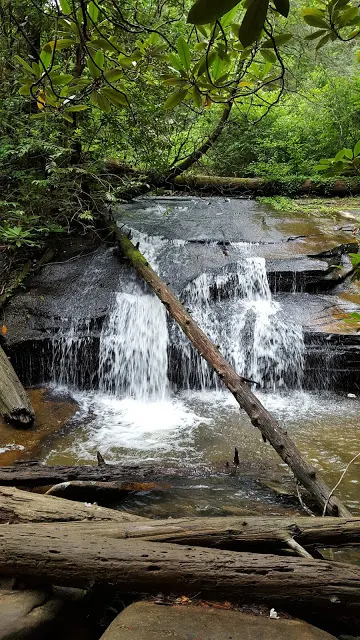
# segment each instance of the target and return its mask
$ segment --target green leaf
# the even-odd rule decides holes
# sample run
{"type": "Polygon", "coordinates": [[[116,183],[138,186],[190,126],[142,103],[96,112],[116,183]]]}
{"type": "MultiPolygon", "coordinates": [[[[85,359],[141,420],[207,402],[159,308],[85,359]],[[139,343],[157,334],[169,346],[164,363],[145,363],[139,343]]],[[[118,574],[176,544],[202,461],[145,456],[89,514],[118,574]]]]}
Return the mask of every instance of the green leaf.
{"type": "Polygon", "coordinates": [[[69,39],[63,39],[53,40],[46,44],[48,44],[51,48],[53,50],[56,44],[56,50],[61,50],[67,48],[76,44],[76,40],[68,38],[69,39]]]}
{"type": "Polygon", "coordinates": [[[343,150],[343,156],[347,158],[352,160],[353,158],[353,153],[352,149],[349,149],[347,148],[343,150]]]}
{"type": "Polygon", "coordinates": [[[55,76],[53,76],[51,81],[53,86],[61,86],[67,84],[73,80],[73,76],[70,74],[60,74],[55,76]]]}
{"type": "Polygon", "coordinates": [[[188,23],[198,25],[208,24],[214,22],[219,18],[227,13],[240,2],[238,0],[197,0],[190,10],[187,20],[188,23]]]}
{"type": "Polygon", "coordinates": [[[195,84],[192,89],[192,93],[193,101],[198,108],[202,108],[201,107],[203,103],[203,98],[198,88],[197,88],[195,84]]]}
{"type": "Polygon", "coordinates": [[[309,41],[317,39],[319,37],[323,36],[327,32],[323,29],[312,33],[304,38],[309,41]]]}
{"type": "Polygon", "coordinates": [[[174,108],[183,101],[187,94],[187,90],[181,90],[174,93],[169,96],[164,104],[164,109],[169,110],[174,108]]]}
{"type": "Polygon", "coordinates": [[[355,158],[357,156],[360,155],[360,139],[356,144],[354,148],[354,149],[353,153],[355,158]]]}
{"type": "Polygon", "coordinates": [[[132,63],[132,59],[131,59],[128,57],[121,55],[120,55],[118,59],[119,64],[124,67],[129,69],[133,69],[134,67],[134,65],[132,63]]]}
{"type": "Polygon", "coordinates": [[[98,107],[104,112],[109,113],[111,109],[111,106],[109,100],[103,95],[99,92],[95,91],[93,91],[90,96],[90,99],[93,104],[98,107]]]}
{"type": "Polygon", "coordinates": [[[15,59],[29,72],[33,75],[34,72],[33,71],[32,67],[24,60],[19,56],[18,55],[14,55],[15,59]]]}
{"type": "Polygon", "coordinates": [[[72,13],[72,10],[70,5],[67,0],[59,0],[60,7],[62,12],[64,15],[68,15],[72,13]]]}
{"type": "MultiPolygon", "coordinates": [[[[274,38],[275,42],[275,45],[277,48],[286,43],[292,39],[293,35],[288,33],[289,34],[283,34],[279,35],[274,38]]],[[[274,48],[274,44],[272,40],[273,39],[268,39],[262,43],[262,49],[266,48],[267,49],[271,48],[272,49],[274,48]]]]}
{"type": "Polygon", "coordinates": [[[276,56],[274,52],[267,49],[260,49],[260,52],[263,57],[267,62],[274,63],[276,62],[276,56]]]}
{"type": "Polygon", "coordinates": [[[32,83],[30,82],[31,83],[27,83],[21,86],[18,92],[20,95],[25,96],[29,96],[31,92],[30,93],[30,88],[32,83]]]}
{"type": "Polygon", "coordinates": [[[103,93],[111,103],[116,106],[123,106],[128,107],[129,103],[127,98],[125,94],[114,89],[109,87],[104,87],[101,91],[102,95],[103,93]]]}
{"type": "Polygon", "coordinates": [[[212,65],[217,57],[217,56],[216,52],[212,51],[211,51],[208,56],[204,55],[201,59],[199,66],[198,65],[197,75],[200,76],[208,70],[206,69],[210,69],[212,65]]]}
{"type": "Polygon", "coordinates": [[[274,0],[274,2],[276,9],[282,16],[287,17],[288,17],[290,7],[289,0],[274,0]]]}
{"type": "Polygon", "coordinates": [[[94,23],[96,23],[98,19],[99,12],[98,8],[95,3],[91,1],[88,6],[87,9],[87,11],[91,21],[94,23]]]}
{"type": "Polygon", "coordinates": [[[88,107],[86,105],[82,104],[77,104],[79,105],[74,105],[66,108],[64,111],[64,112],[69,113],[76,112],[80,112],[86,110],[88,107]]]}
{"type": "Polygon", "coordinates": [[[251,3],[248,7],[240,27],[239,34],[239,39],[243,46],[246,47],[252,45],[256,39],[260,36],[267,13],[269,0],[251,0],[251,3]]]}
{"type": "Polygon", "coordinates": [[[120,79],[124,79],[124,74],[122,70],[114,68],[107,71],[106,71],[104,75],[106,79],[110,82],[115,82],[120,79]]]}
{"type": "Polygon", "coordinates": [[[351,259],[353,266],[356,266],[360,265],[360,253],[350,253],[348,254],[351,259]]]}
{"type": "Polygon", "coordinates": [[[95,55],[94,57],[94,61],[97,66],[102,70],[103,70],[104,66],[104,54],[102,50],[98,50],[95,55]]]}
{"type": "Polygon", "coordinates": [[[344,13],[340,14],[338,21],[338,25],[339,27],[343,27],[350,23],[355,18],[358,16],[358,7],[349,7],[344,13]]]}
{"type": "Polygon", "coordinates": [[[183,66],[186,70],[189,70],[191,64],[190,49],[188,44],[184,38],[180,36],[177,41],[177,48],[178,54],[183,66]]]}
{"type": "Polygon", "coordinates": [[[236,4],[236,6],[225,14],[221,19],[221,25],[224,29],[230,24],[237,13],[238,11],[238,7],[236,4]]]}
{"type": "Polygon", "coordinates": [[[317,9],[310,8],[302,10],[304,20],[308,25],[320,28],[329,29],[329,25],[324,18],[324,13],[317,9]]]}
{"type": "Polygon", "coordinates": [[[321,38],[316,47],[316,51],[317,51],[325,45],[330,40],[331,34],[328,34],[321,38]]]}
{"type": "Polygon", "coordinates": [[[95,80],[101,76],[101,70],[94,64],[93,60],[89,57],[87,61],[87,65],[91,75],[95,80]]]}

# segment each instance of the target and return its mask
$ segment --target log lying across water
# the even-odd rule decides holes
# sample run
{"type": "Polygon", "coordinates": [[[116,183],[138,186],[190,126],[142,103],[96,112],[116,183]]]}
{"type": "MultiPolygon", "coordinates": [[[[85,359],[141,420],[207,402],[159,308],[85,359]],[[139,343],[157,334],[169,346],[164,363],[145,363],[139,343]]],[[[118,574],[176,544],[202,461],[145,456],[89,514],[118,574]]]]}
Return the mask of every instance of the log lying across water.
{"type": "Polygon", "coordinates": [[[351,514],[338,498],[332,495],[330,489],[322,479],[314,467],[304,459],[293,441],[275,419],[265,408],[251,390],[244,379],[236,373],[217,348],[197,325],[178,299],[153,270],[146,259],[130,240],[130,230],[128,235],[113,222],[111,227],[116,236],[120,249],[125,257],[134,267],[138,273],[149,285],[165,306],[169,314],[178,324],[196,349],[215,371],[226,386],[234,396],[241,409],[245,410],[254,426],[259,429],[264,437],[273,447],[283,460],[292,470],[295,476],[312,495],[320,508],[325,510],[328,515],[351,517],[351,514]]]}
{"type": "Polygon", "coordinates": [[[2,347],[0,345],[0,413],[5,420],[18,426],[30,426],[33,422],[35,417],[33,409],[27,395],[14,370],[2,347]]]}
{"type": "Polygon", "coordinates": [[[32,523],[81,522],[85,523],[87,521],[94,522],[107,523],[110,521],[114,523],[121,523],[131,521],[141,521],[146,520],[141,517],[116,510],[104,508],[99,506],[70,501],[57,497],[24,491],[10,487],[0,487],[0,524],[11,523],[32,523]]]}
{"type": "Polygon", "coordinates": [[[315,609],[324,606],[334,611],[341,601],[341,607],[351,606],[352,612],[360,612],[360,567],[310,559],[228,551],[131,539],[127,540],[119,539],[113,532],[102,525],[73,523],[69,524],[46,524],[30,525],[24,524],[0,525],[0,571],[2,575],[32,578],[54,584],[82,587],[109,585],[113,588],[129,593],[201,594],[202,598],[226,599],[238,602],[250,602],[259,601],[273,606],[294,603],[315,609]]]}
{"type": "Polygon", "coordinates": [[[9,466],[0,466],[0,486],[20,486],[35,487],[56,484],[71,481],[126,482],[156,481],[168,476],[173,476],[177,475],[184,476],[184,470],[169,468],[160,469],[147,464],[141,465],[126,465],[116,464],[67,466],[61,465],[50,466],[42,464],[37,461],[28,461],[9,466]]]}

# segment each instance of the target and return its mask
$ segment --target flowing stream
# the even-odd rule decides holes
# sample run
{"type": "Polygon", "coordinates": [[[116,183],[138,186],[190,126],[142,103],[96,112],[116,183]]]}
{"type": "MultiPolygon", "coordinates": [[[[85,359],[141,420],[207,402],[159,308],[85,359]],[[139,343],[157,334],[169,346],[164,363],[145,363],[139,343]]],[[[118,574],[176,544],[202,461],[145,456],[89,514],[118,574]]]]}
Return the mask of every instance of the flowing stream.
{"type": "MultiPolygon", "coordinates": [[[[168,315],[166,309],[153,293],[130,271],[120,276],[119,285],[99,334],[97,372],[92,370],[84,355],[92,330],[91,322],[74,318],[53,340],[53,381],[56,387],[70,389],[80,408],[68,427],[43,450],[43,457],[51,463],[91,462],[98,450],[110,461],[155,461],[159,464],[196,469],[199,465],[222,469],[226,460],[231,462],[235,445],[240,451],[240,475],[225,482],[217,477],[183,480],[169,492],[139,498],[139,513],[166,515],[237,513],[238,505],[249,512],[278,513],[281,508],[265,485],[269,480],[293,485],[287,469],[269,445],[264,445],[258,431],[252,427],[231,396],[168,315]]],[[[345,459],[356,453],[358,403],[328,395],[311,394],[303,392],[304,346],[302,328],[286,317],[280,304],[271,294],[263,258],[249,256],[245,246],[238,246],[239,255],[235,264],[201,273],[187,282],[179,292],[181,300],[199,325],[239,373],[260,384],[261,392],[253,387],[264,403],[296,437],[301,450],[336,482],[344,460],[335,446],[342,442],[345,459]]],[[[170,269],[181,263],[187,242],[136,233],[134,239],[157,272],[166,280],[170,269]]],[[[350,507],[357,510],[358,477],[349,476],[345,496],[350,507]]]]}

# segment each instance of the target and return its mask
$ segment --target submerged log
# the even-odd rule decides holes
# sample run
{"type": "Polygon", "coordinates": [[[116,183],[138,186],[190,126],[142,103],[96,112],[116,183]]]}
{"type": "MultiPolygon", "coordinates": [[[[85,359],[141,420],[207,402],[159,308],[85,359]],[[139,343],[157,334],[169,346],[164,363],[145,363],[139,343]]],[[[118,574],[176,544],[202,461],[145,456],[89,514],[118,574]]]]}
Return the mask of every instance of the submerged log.
{"type": "MultiPolygon", "coordinates": [[[[145,464],[139,465],[103,464],[98,466],[92,465],[64,466],[65,465],[48,466],[35,461],[24,461],[11,466],[0,466],[0,486],[18,486],[37,487],[73,481],[118,482],[137,482],[160,481],[166,477],[186,475],[184,469],[172,468],[160,468],[145,464]]],[[[192,470],[188,470],[188,475],[192,475],[192,470]]]]}
{"type": "Polygon", "coordinates": [[[327,514],[337,516],[351,517],[351,513],[337,497],[331,495],[330,489],[321,478],[315,468],[302,457],[294,442],[276,420],[265,408],[246,383],[245,379],[238,375],[222,355],[218,349],[198,326],[183,306],[179,300],[153,270],[146,259],[132,243],[128,236],[113,222],[112,226],[122,253],[134,267],[140,276],[149,284],[151,288],[165,306],[171,316],[178,324],[196,349],[215,371],[226,386],[234,396],[241,409],[245,410],[254,426],[260,430],[263,436],[273,447],[291,469],[296,477],[301,483],[313,496],[318,506],[322,509],[326,506],[327,514]]]}
{"type": "Polygon", "coordinates": [[[111,481],[107,482],[91,481],[71,481],[57,484],[50,488],[45,495],[52,495],[76,501],[96,502],[105,504],[117,500],[125,499],[129,494],[137,492],[147,492],[156,490],[161,491],[166,486],[155,482],[115,482],[111,481]]]}
{"type": "Polygon", "coordinates": [[[15,523],[76,522],[80,521],[103,522],[107,523],[108,521],[119,523],[133,521],[141,521],[145,518],[116,510],[103,508],[92,504],[76,503],[57,497],[32,493],[14,488],[6,487],[0,487],[0,523],[15,523]]]}
{"type": "Polygon", "coordinates": [[[34,420],[35,416],[33,409],[25,391],[4,351],[0,345],[0,413],[6,421],[18,426],[31,426],[34,420]]]}
{"type": "Polygon", "coordinates": [[[34,525],[18,524],[0,526],[0,573],[6,576],[26,577],[55,584],[86,588],[92,585],[100,588],[107,585],[127,593],[200,594],[204,598],[226,599],[237,602],[250,602],[259,601],[272,606],[291,604],[307,606],[316,609],[323,606],[336,613],[339,600],[342,607],[351,606],[352,613],[360,611],[360,567],[321,560],[277,556],[265,554],[252,554],[130,539],[126,540],[118,539],[114,533],[105,531],[99,536],[99,527],[95,524],[86,525],[74,523],[53,525],[45,524],[34,525]]]}

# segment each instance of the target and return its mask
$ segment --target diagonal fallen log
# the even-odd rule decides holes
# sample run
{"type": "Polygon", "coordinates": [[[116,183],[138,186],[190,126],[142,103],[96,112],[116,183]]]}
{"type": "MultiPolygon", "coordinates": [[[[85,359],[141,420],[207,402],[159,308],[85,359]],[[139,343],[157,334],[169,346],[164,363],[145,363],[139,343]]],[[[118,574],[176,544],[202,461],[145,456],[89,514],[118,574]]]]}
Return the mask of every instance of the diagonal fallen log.
{"type": "Polygon", "coordinates": [[[2,347],[0,345],[0,413],[6,421],[19,426],[31,426],[35,417],[33,409],[26,393],[13,368],[2,347]]]}
{"type": "Polygon", "coordinates": [[[141,521],[145,520],[144,518],[121,511],[99,507],[98,505],[73,502],[58,497],[29,492],[10,487],[0,487],[0,523],[28,523],[61,522],[95,522],[106,523],[110,521],[114,523],[121,523],[131,521],[141,521]]]}
{"type": "Polygon", "coordinates": [[[245,410],[254,426],[259,429],[264,437],[273,447],[283,460],[289,466],[300,483],[310,492],[321,509],[326,506],[327,515],[351,517],[351,514],[338,498],[330,495],[330,489],[322,479],[314,467],[302,457],[294,442],[276,420],[265,408],[247,385],[244,379],[228,363],[217,348],[197,325],[178,299],[150,266],[147,260],[124,232],[115,223],[111,223],[111,227],[116,236],[121,251],[125,258],[131,263],[138,273],[147,283],[165,306],[169,314],[178,324],[202,357],[207,361],[234,396],[241,409],[245,410]]]}
{"type": "Polygon", "coordinates": [[[86,526],[86,532],[83,524],[74,523],[70,524],[41,524],[37,525],[17,524],[0,526],[0,571],[2,575],[32,578],[49,583],[82,587],[111,585],[111,587],[128,593],[149,593],[200,594],[204,598],[226,599],[237,602],[249,602],[260,601],[271,606],[291,604],[317,609],[322,606],[336,612],[336,603],[341,602],[342,612],[348,605],[353,613],[360,611],[360,567],[321,560],[227,551],[130,539],[124,540],[107,533],[104,526],[100,525],[104,531],[99,535],[99,528],[95,523],[86,526]]]}
{"type": "Polygon", "coordinates": [[[116,482],[110,481],[106,482],[92,481],[71,481],[57,484],[50,488],[45,495],[51,495],[68,499],[74,501],[96,502],[99,504],[107,504],[124,499],[130,494],[138,492],[161,491],[170,486],[154,482],[116,482]]]}

